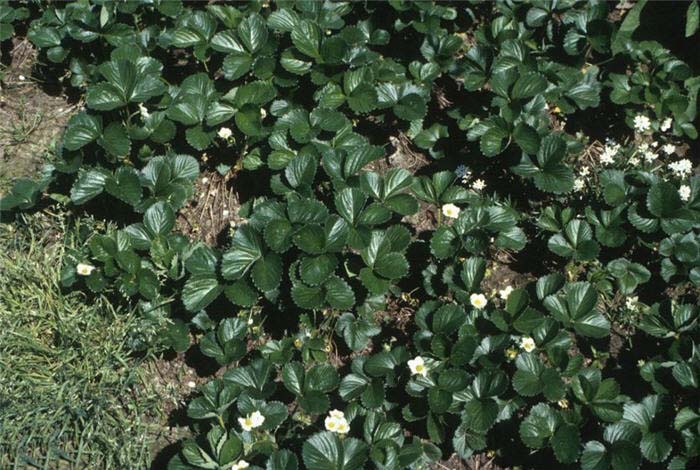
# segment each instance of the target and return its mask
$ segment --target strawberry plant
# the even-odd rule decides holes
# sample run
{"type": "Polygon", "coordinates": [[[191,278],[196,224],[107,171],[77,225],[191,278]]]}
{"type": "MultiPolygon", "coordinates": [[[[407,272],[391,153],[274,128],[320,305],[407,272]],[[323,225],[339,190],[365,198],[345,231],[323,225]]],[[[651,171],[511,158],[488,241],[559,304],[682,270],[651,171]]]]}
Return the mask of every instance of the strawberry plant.
{"type": "Polygon", "coordinates": [[[691,40],[666,36],[653,18],[660,13],[697,35],[697,2],[681,9],[641,1],[629,7],[597,1],[389,2],[88,2],[72,4],[38,3],[28,5],[27,37],[65,88],[82,96],[83,109],[73,115],[39,178],[20,180],[0,201],[3,212],[30,210],[48,198],[107,220],[104,231],[84,234],[83,247],[67,254],[62,272],[63,287],[124,298],[148,318],[167,319],[157,340],[180,353],[196,346],[216,373],[186,405],[191,431],[167,466],[172,469],[336,470],[426,468],[454,454],[465,461],[483,454],[503,467],[532,468],[553,465],[589,470],[650,468],[693,469],[700,463],[700,326],[700,178],[697,171],[697,98],[700,82],[697,60],[686,52],[691,40]],[[200,203],[212,224],[228,217],[214,244],[185,229],[188,211],[200,203]],[[204,184],[212,178],[238,193],[238,214],[217,215],[204,184]]]}

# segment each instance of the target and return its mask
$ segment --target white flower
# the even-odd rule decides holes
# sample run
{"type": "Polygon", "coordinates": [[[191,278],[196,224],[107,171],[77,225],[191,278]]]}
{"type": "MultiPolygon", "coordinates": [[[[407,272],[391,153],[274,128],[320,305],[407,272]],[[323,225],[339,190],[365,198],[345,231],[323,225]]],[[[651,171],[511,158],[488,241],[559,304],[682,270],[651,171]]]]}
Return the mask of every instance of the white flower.
{"type": "Polygon", "coordinates": [[[421,375],[426,378],[428,370],[425,365],[424,360],[421,356],[417,356],[413,359],[408,361],[408,365],[412,375],[421,375]]]}
{"type": "Polygon", "coordinates": [[[188,387],[193,389],[196,388],[196,383],[193,381],[189,381],[187,384],[188,387]]]}
{"type": "Polygon", "coordinates": [[[343,412],[338,410],[332,410],[329,414],[329,416],[325,418],[324,423],[325,428],[329,431],[334,432],[341,434],[346,434],[349,430],[349,425],[345,417],[343,412]]]}
{"type": "Polygon", "coordinates": [[[148,110],[144,104],[143,103],[139,103],[138,108],[139,106],[139,111],[141,116],[144,120],[150,117],[150,114],[148,110]]]}
{"type": "Polygon", "coordinates": [[[238,418],[238,421],[243,431],[251,431],[253,428],[253,422],[250,416],[246,416],[245,418],[238,418]]]}
{"type": "Polygon", "coordinates": [[[238,421],[244,431],[249,431],[262,425],[266,418],[258,411],[254,411],[253,413],[248,415],[244,418],[238,418],[238,421]]]}
{"type": "Polygon", "coordinates": [[[643,154],[644,159],[648,162],[650,163],[657,159],[659,157],[658,156],[655,152],[651,151],[645,151],[643,154]]]}
{"type": "Polygon", "coordinates": [[[207,184],[209,183],[209,179],[208,177],[204,177],[201,179],[201,183],[203,184],[207,184]]]}
{"type": "Polygon", "coordinates": [[[527,352],[531,352],[536,349],[536,345],[534,339],[530,337],[522,337],[520,343],[520,347],[527,352]]]}
{"type": "Polygon", "coordinates": [[[486,185],[485,181],[481,179],[476,179],[472,184],[472,189],[473,189],[477,191],[482,191],[484,188],[485,190],[486,185]]]}
{"type": "Polygon", "coordinates": [[[230,213],[231,212],[227,209],[224,209],[222,213],[223,217],[227,218],[228,216],[229,218],[230,213]]]}
{"type": "Polygon", "coordinates": [[[449,203],[442,206],[442,212],[444,216],[451,218],[456,218],[459,216],[461,209],[455,205],[451,203],[449,203]]]}
{"type": "Polygon", "coordinates": [[[93,266],[89,264],[82,263],[78,263],[76,267],[76,271],[78,275],[84,276],[88,276],[92,274],[92,273],[96,268],[93,266]]]}
{"type": "Polygon", "coordinates": [[[250,415],[253,423],[253,427],[257,427],[261,426],[264,422],[265,418],[259,411],[255,411],[250,415]]]}
{"type": "Polygon", "coordinates": [[[337,418],[331,417],[326,417],[324,421],[325,428],[327,431],[336,432],[339,424],[339,420],[337,418]]]}
{"type": "Polygon", "coordinates": [[[569,407],[569,403],[567,399],[561,399],[557,401],[558,406],[563,409],[568,409],[569,407]]]}
{"type": "Polygon", "coordinates": [[[670,155],[674,153],[676,149],[675,145],[671,144],[665,144],[662,148],[662,149],[665,153],[670,155]]]}
{"type": "Polygon", "coordinates": [[[642,142],[644,143],[639,144],[638,149],[640,152],[644,152],[648,150],[649,150],[649,144],[646,142],[642,142]]]}
{"type": "Polygon", "coordinates": [[[342,418],[344,419],[339,420],[339,421],[336,432],[340,434],[347,434],[349,431],[349,425],[346,419],[342,418]]]}
{"type": "Polygon", "coordinates": [[[602,164],[610,164],[614,163],[614,158],[620,150],[620,145],[615,143],[609,143],[605,145],[602,153],[600,154],[599,159],[602,164]]]}
{"type": "Polygon", "coordinates": [[[687,159],[683,159],[676,162],[673,162],[668,165],[669,169],[676,175],[680,177],[684,177],[689,176],[692,172],[692,162],[687,159]]]}
{"type": "Polygon", "coordinates": [[[488,302],[486,298],[483,294],[478,294],[474,293],[470,295],[470,302],[473,307],[480,310],[486,307],[486,306],[488,302]]]}
{"type": "Polygon", "coordinates": [[[638,157],[630,157],[629,162],[630,165],[635,166],[639,165],[640,161],[638,157]]]}
{"type": "Polygon", "coordinates": [[[690,186],[686,185],[681,185],[678,191],[680,197],[683,202],[684,200],[684,202],[689,200],[691,195],[691,190],[690,186]]]}
{"type": "Polygon", "coordinates": [[[637,296],[633,296],[631,297],[627,297],[625,301],[625,307],[629,310],[636,310],[637,305],[639,300],[637,296]]]}
{"type": "Polygon", "coordinates": [[[250,464],[246,461],[244,460],[240,460],[234,464],[231,468],[231,470],[242,470],[249,467],[250,464]]]}
{"type": "Polygon", "coordinates": [[[651,125],[651,120],[645,115],[639,114],[634,117],[634,127],[636,131],[641,132],[645,132],[650,129],[651,125]]]}
{"type": "Polygon", "coordinates": [[[18,79],[21,81],[25,81],[26,79],[27,78],[23,75],[18,75],[18,79]]]}
{"type": "Polygon", "coordinates": [[[581,175],[579,176],[588,176],[590,173],[590,167],[586,166],[585,166],[583,167],[582,167],[579,174],[581,175]]]}
{"type": "Polygon", "coordinates": [[[660,130],[664,132],[670,129],[672,125],[673,121],[671,117],[667,118],[663,121],[662,122],[660,126],[660,130]]]}
{"type": "Polygon", "coordinates": [[[502,300],[506,300],[513,291],[514,290],[512,286],[509,285],[503,289],[499,291],[499,295],[502,300]]]}
{"type": "Polygon", "coordinates": [[[577,192],[581,191],[584,189],[585,185],[585,181],[581,178],[576,178],[574,181],[574,183],[573,190],[577,192]]]}
{"type": "Polygon", "coordinates": [[[231,129],[226,127],[221,127],[223,128],[220,128],[217,134],[220,138],[225,140],[229,139],[232,135],[232,133],[231,129]]]}
{"type": "Polygon", "coordinates": [[[261,119],[265,119],[267,115],[266,109],[262,108],[260,110],[261,119]]]}

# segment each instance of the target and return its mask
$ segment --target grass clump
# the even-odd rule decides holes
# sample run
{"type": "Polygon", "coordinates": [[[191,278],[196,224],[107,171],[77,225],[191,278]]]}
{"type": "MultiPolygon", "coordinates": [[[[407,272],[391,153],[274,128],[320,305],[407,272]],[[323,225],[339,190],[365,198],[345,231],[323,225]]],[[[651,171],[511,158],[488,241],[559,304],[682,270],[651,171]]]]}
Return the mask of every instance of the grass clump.
{"type": "Polygon", "coordinates": [[[31,468],[53,469],[144,468],[150,465],[154,423],[149,417],[156,414],[157,393],[149,385],[141,359],[129,357],[129,332],[136,328],[138,320],[134,312],[114,306],[104,297],[88,298],[81,292],[63,293],[60,284],[60,270],[65,250],[75,245],[74,229],[66,227],[66,219],[61,215],[43,213],[26,217],[16,226],[0,225],[0,377],[0,469],[31,468]]]}

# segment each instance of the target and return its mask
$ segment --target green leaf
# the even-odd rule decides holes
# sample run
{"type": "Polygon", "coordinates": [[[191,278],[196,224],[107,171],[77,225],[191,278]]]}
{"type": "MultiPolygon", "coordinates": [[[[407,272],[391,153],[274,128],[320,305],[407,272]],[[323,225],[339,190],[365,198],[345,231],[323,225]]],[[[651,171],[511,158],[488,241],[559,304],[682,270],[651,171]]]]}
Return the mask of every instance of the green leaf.
{"type": "Polygon", "coordinates": [[[224,292],[227,298],[233,303],[240,306],[249,307],[256,304],[258,296],[258,293],[246,280],[242,279],[228,286],[226,286],[224,292]]]}
{"type": "Polygon", "coordinates": [[[100,144],[109,154],[116,156],[125,156],[129,155],[131,147],[131,142],[127,134],[126,128],[119,122],[111,122],[105,129],[100,144]]]}
{"type": "Polygon", "coordinates": [[[294,303],[301,308],[311,309],[320,308],[323,304],[325,298],[323,290],[319,287],[310,287],[299,284],[292,287],[291,293],[294,303]]]}
{"type": "Polygon", "coordinates": [[[337,387],[340,380],[339,376],[335,368],[329,364],[318,364],[313,366],[307,371],[304,389],[307,391],[312,391],[328,393],[337,387]]]}
{"type": "Polygon", "coordinates": [[[249,71],[253,61],[253,58],[249,52],[236,52],[227,55],[223,61],[222,69],[224,73],[224,77],[228,80],[236,80],[245,74],[249,71]]]}
{"type": "Polygon", "coordinates": [[[551,445],[557,460],[561,463],[569,464],[577,461],[580,453],[580,436],[578,428],[575,426],[570,424],[566,424],[558,428],[551,440],[551,445]]]}
{"type": "Polygon", "coordinates": [[[320,54],[319,50],[320,46],[321,32],[316,24],[309,20],[300,20],[294,27],[291,33],[291,38],[294,45],[299,51],[308,56],[314,58],[319,58],[320,54]]]}
{"type": "Polygon", "coordinates": [[[453,229],[451,227],[441,226],[433,233],[430,243],[431,252],[439,259],[444,259],[453,255],[456,251],[460,244],[459,240],[453,229]]]}
{"type": "Polygon", "coordinates": [[[265,241],[271,250],[281,253],[285,252],[291,245],[292,225],[285,219],[276,219],[278,220],[273,220],[266,225],[264,231],[264,237],[265,241]]]}
{"type": "Polygon", "coordinates": [[[518,146],[522,149],[523,152],[530,154],[536,154],[539,149],[540,143],[540,138],[536,130],[532,127],[524,123],[519,123],[515,128],[513,132],[513,137],[518,146]]]}
{"type": "Polygon", "coordinates": [[[131,167],[123,166],[117,169],[114,174],[105,181],[105,190],[113,196],[133,206],[137,205],[141,201],[142,195],[142,189],[138,171],[131,167]]]}
{"type": "MultiPolygon", "coordinates": [[[[608,470],[610,467],[610,457],[607,453],[606,447],[601,443],[597,441],[588,441],[585,446],[581,458],[581,470],[608,470]]],[[[628,470],[628,467],[620,467],[619,470],[628,470]]],[[[634,467],[630,467],[629,470],[633,470],[637,468],[636,466],[634,467]]]]}
{"type": "Polygon", "coordinates": [[[190,330],[182,320],[175,320],[172,324],[168,325],[167,335],[167,339],[171,348],[172,348],[179,353],[187,351],[190,347],[190,330]]]}
{"type": "Polygon", "coordinates": [[[344,340],[348,347],[354,351],[358,351],[366,347],[369,342],[371,337],[375,336],[381,333],[381,328],[376,324],[364,318],[357,318],[351,313],[347,312],[340,316],[336,325],[336,329],[338,333],[343,335],[344,340]]]}
{"type": "Polygon", "coordinates": [[[223,290],[223,286],[219,285],[218,281],[215,275],[199,274],[190,277],[185,284],[182,291],[182,300],[185,307],[188,311],[196,312],[203,309],[218,297],[223,290]]]}
{"type": "Polygon", "coordinates": [[[312,436],[304,442],[302,450],[302,455],[305,466],[309,470],[358,470],[362,469],[368,456],[368,446],[363,442],[353,438],[347,438],[341,441],[337,434],[329,432],[320,432],[312,436]]]}
{"type": "Polygon", "coordinates": [[[546,443],[554,434],[559,423],[559,419],[555,412],[546,404],[541,403],[534,406],[531,410],[529,415],[524,419],[520,425],[519,433],[524,444],[533,449],[543,448],[546,443]]]}
{"type": "Polygon", "coordinates": [[[257,260],[253,266],[251,273],[253,273],[251,277],[253,282],[258,289],[263,292],[271,291],[277,288],[281,282],[282,266],[282,261],[279,255],[273,252],[269,252],[257,260]]]}
{"type": "Polygon", "coordinates": [[[694,35],[700,27],[700,6],[697,1],[698,0],[694,0],[689,6],[686,14],[685,37],[689,37],[694,35]]]}
{"type": "Polygon", "coordinates": [[[236,230],[232,240],[232,248],[223,255],[221,272],[224,278],[235,280],[241,278],[256,261],[262,256],[260,235],[250,226],[244,225],[236,230]]]}
{"type": "Polygon", "coordinates": [[[347,309],[353,306],[355,302],[355,296],[349,284],[339,277],[333,276],[323,285],[326,291],[325,298],[329,305],[337,309],[347,309]]]}
{"type": "Polygon", "coordinates": [[[662,181],[653,185],[649,190],[647,197],[647,208],[653,215],[659,218],[668,218],[673,216],[680,207],[682,207],[682,202],[675,186],[671,182],[662,181]]]}
{"type": "Polygon", "coordinates": [[[357,113],[367,113],[376,108],[378,101],[376,89],[367,83],[362,83],[355,88],[347,97],[348,104],[353,111],[357,113]]]}
{"type": "Polygon", "coordinates": [[[614,55],[624,52],[627,45],[632,39],[633,34],[639,26],[641,13],[647,2],[647,0],[639,0],[628,12],[625,16],[617,32],[612,39],[611,48],[614,55]]]}
{"type": "Polygon", "coordinates": [[[528,72],[520,77],[515,83],[510,95],[512,99],[527,99],[544,92],[547,88],[547,80],[541,74],[534,72],[528,72]]]}
{"type": "Polygon", "coordinates": [[[498,405],[492,398],[484,398],[482,399],[473,399],[465,403],[463,414],[463,422],[471,429],[478,432],[485,432],[491,428],[495,422],[498,416],[498,405]]]}
{"type": "Polygon", "coordinates": [[[394,113],[400,118],[407,121],[412,121],[423,118],[427,112],[427,105],[424,99],[419,95],[414,93],[410,93],[399,100],[393,107],[394,113]]]}
{"type": "Polygon", "coordinates": [[[302,279],[306,283],[313,286],[320,285],[334,272],[337,265],[337,260],[335,256],[329,254],[319,255],[319,256],[303,258],[300,265],[300,274],[302,279]]]}
{"type": "Polygon", "coordinates": [[[672,445],[666,438],[663,432],[648,432],[643,435],[640,444],[640,448],[643,456],[652,463],[660,463],[666,460],[672,451],[672,445]]]}
{"type": "Polygon", "coordinates": [[[63,143],[66,149],[73,151],[77,150],[100,137],[102,133],[102,126],[100,118],[81,112],[70,119],[67,126],[66,131],[63,137],[63,143]]]}
{"type": "Polygon", "coordinates": [[[466,313],[461,306],[454,304],[449,304],[441,306],[433,315],[432,329],[435,334],[450,334],[458,330],[466,320],[466,313]]]}
{"type": "Polygon", "coordinates": [[[266,470],[298,470],[298,461],[296,456],[290,451],[285,449],[273,452],[269,458],[266,465],[266,470]]]}
{"type": "Polygon", "coordinates": [[[154,236],[161,235],[166,235],[170,233],[175,224],[175,214],[169,203],[161,201],[150,206],[146,211],[144,217],[144,225],[154,236]]]}
{"type": "Polygon", "coordinates": [[[303,364],[296,362],[292,362],[285,365],[282,370],[282,380],[285,387],[291,392],[298,396],[304,395],[304,383],[305,373],[303,364]]]}
{"type": "Polygon", "coordinates": [[[435,387],[429,390],[428,397],[428,403],[430,408],[434,413],[441,414],[446,412],[449,408],[452,403],[452,393],[435,387]]]}
{"type": "Polygon", "coordinates": [[[89,87],[86,94],[86,102],[88,107],[95,110],[104,111],[113,110],[124,106],[128,103],[123,96],[123,92],[110,83],[106,83],[97,83],[89,87]]]}
{"type": "Polygon", "coordinates": [[[70,191],[70,195],[72,202],[80,206],[98,195],[103,191],[107,181],[110,176],[105,170],[99,169],[90,169],[80,175],[73,185],[70,191]]]}
{"type": "Polygon", "coordinates": [[[408,262],[403,254],[393,252],[389,252],[377,258],[374,263],[374,268],[375,272],[389,279],[397,279],[405,276],[408,274],[409,268],[408,262]]]}
{"type": "Polygon", "coordinates": [[[242,20],[237,29],[239,37],[249,52],[253,53],[259,50],[267,42],[268,32],[264,19],[258,14],[255,13],[242,20]]]}

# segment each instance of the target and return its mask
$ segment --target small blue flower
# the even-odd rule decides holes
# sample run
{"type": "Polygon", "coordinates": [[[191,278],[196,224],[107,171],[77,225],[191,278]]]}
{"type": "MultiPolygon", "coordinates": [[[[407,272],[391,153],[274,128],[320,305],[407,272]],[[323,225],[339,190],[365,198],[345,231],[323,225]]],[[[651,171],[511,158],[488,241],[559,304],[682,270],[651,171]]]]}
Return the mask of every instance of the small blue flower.
{"type": "Polygon", "coordinates": [[[461,164],[456,167],[454,171],[457,177],[461,178],[466,176],[470,174],[471,172],[467,166],[461,164]]]}

